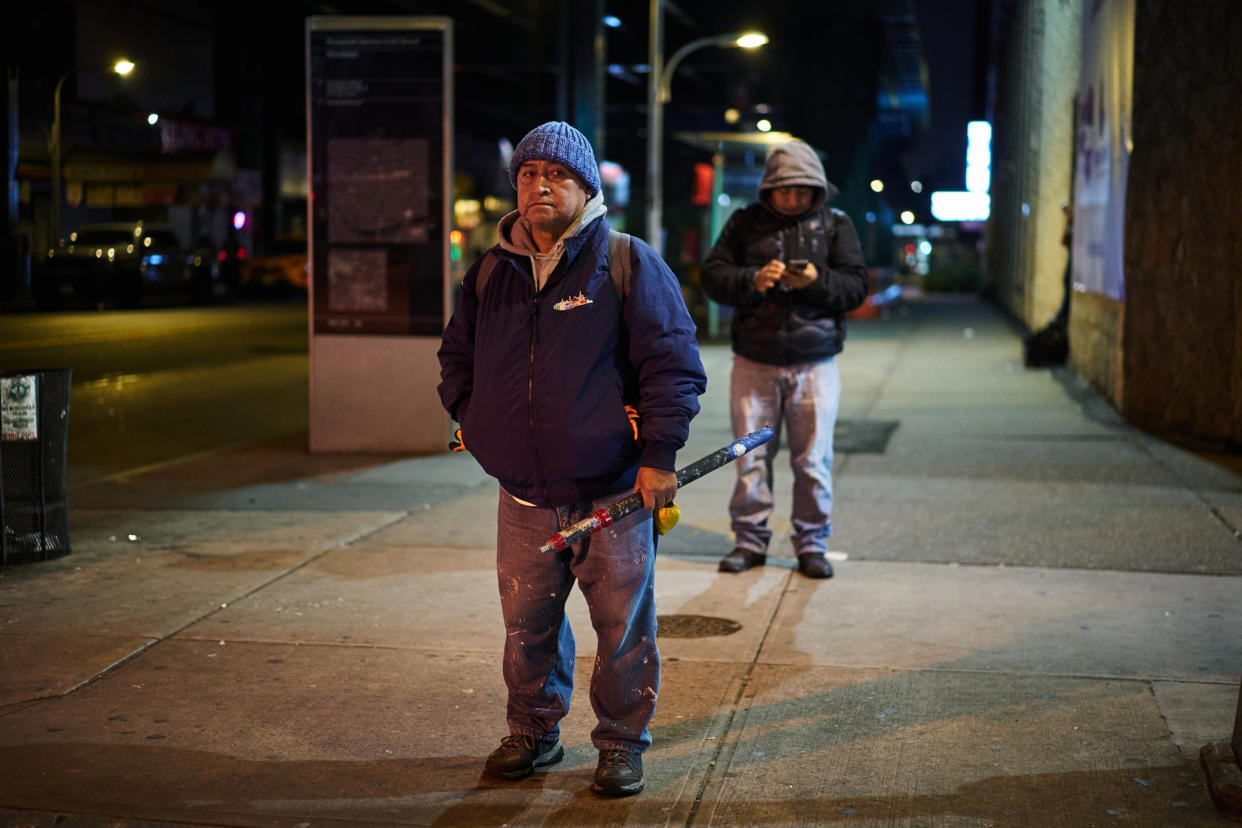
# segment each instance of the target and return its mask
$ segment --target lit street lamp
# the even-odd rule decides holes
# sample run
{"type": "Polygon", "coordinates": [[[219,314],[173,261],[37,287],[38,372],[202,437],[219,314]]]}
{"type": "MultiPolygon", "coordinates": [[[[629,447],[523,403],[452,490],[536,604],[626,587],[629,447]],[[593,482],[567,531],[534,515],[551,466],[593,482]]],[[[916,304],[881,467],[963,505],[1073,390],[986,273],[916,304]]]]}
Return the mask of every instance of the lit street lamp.
{"type": "Polygon", "coordinates": [[[648,142],[647,165],[648,209],[647,215],[646,240],[662,256],[664,249],[662,227],[663,106],[671,98],[671,77],[683,59],[692,52],[709,46],[755,48],[768,43],[768,37],[760,33],[734,34],[705,37],[691,42],[679,49],[669,60],[666,67],[663,63],[663,0],[651,0],[650,19],[648,93],[648,142]]]}
{"type": "MultiPolygon", "coordinates": [[[[49,153],[51,161],[52,201],[51,224],[53,233],[52,244],[56,243],[61,236],[60,217],[62,194],[61,170],[62,161],[61,108],[61,93],[64,82],[78,69],[66,71],[59,79],[54,89],[53,120],[49,142],[49,153]]],[[[125,76],[131,73],[135,67],[134,63],[126,59],[121,59],[111,66],[111,70],[120,75],[125,76]]]]}

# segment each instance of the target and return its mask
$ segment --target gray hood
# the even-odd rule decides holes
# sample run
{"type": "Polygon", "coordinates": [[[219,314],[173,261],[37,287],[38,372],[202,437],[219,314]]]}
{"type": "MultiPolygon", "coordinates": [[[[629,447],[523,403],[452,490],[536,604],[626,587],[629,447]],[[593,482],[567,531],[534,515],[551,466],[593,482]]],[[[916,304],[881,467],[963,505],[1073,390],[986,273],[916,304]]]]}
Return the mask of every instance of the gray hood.
{"type": "Polygon", "coordinates": [[[564,255],[564,240],[579,232],[597,218],[606,214],[607,210],[602,189],[588,199],[580,213],[573,219],[548,253],[541,253],[534,242],[529,222],[516,210],[502,217],[498,224],[498,241],[501,248],[511,253],[529,257],[536,290],[541,289],[564,255]]]}
{"type": "Polygon", "coordinates": [[[763,176],[758,188],[758,200],[770,210],[769,191],[776,188],[790,186],[805,186],[816,190],[809,212],[818,209],[821,205],[830,200],[839,192],[838,188],[827,180],[823,167],[814,149],[804,142],[795,140],[775,147],[766,161],[763,176]]]}
{"type": "MultiPolygon", "coordinates": [[[[539,253],[532,236],[529,224],[516,209],[502,217],[498,223],[498,241],[502,249],[518,255],[533,256],[539,253]]],[[[561,248],[563,240],[574,235],[596,218],[607,213],[601,189],[588,199],[579,215],[572,220],[553,250],[561,248]]]]}

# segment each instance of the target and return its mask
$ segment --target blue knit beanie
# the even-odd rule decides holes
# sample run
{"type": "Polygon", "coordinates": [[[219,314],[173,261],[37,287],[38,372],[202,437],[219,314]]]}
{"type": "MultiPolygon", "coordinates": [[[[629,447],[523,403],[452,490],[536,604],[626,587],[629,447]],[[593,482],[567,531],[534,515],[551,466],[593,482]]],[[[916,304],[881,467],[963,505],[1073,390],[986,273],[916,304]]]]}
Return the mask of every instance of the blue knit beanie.
{"type": "Polygon", "coordinates": [[[600,189],[599,169],[590,143],[583,134],[568,123],[552,120],[533,129],[523,138],[514,151],[509,166],[509,175],[512,186],[517,189],[517,173],[523,163],[534,160],[556,162],[566,167],[581,177],[586,187],[588,197],[593,197],[600,189]]]}

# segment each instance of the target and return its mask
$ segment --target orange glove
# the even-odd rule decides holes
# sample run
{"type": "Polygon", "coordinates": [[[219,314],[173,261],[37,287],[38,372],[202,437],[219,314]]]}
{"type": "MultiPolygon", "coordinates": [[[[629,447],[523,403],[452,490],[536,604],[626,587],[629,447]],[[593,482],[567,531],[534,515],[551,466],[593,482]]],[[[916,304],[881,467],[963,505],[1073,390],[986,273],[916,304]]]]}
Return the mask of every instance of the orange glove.
{"type": "Polygon", "coordinates": [[[626,404],[625,408],[627,416],[630,421],[635,441],[638,441],[639,437],[639,424],[640,416],[637,410],[633,406],[626,404]]]}
{"type": "Polygon", "coordinates": [[[449,448],[454,452],[466,451],[460,428],[457,428],[454,433],[455,439],[449,442],[449,448]]]}

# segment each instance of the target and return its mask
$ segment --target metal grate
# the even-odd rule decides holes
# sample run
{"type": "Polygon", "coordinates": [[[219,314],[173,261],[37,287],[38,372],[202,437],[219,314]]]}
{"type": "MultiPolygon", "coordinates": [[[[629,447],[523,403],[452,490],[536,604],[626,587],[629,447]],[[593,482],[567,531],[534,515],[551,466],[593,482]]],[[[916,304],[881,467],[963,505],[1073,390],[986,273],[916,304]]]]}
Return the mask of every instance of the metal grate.
{"type": "Polygon", "coordinates": [[[742,628],[741,624],[730,619],[697,615],[661,615],[657,617],[658,623],[658,636],[668,638],[699,638],[729,635],[737,632],[742,628]]]}
{"type": "Polygon", "coordinates": [[[901,422],[896,420],[838,419],[834,431],[834,451],[838,453],[866,453],[883,454],[886,450],[889,440],[901,422]]]}

